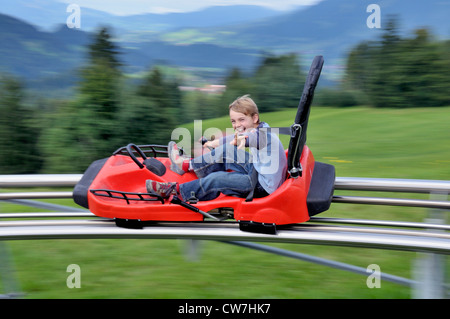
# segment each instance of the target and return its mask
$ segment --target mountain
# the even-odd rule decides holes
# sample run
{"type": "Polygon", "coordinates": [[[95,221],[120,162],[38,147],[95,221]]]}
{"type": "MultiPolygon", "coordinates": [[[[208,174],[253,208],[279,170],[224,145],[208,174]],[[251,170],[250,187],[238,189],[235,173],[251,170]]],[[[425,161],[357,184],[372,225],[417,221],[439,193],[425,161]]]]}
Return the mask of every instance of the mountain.
{"type": "MultiPolygon", "coordinates": [[[[0,8],[0,13],[7,15],[12,16],[31,24],[39,29],[49,31],[54,29],[65,23],[70,14],[71,13],[66,11],[69,4],[53,0],[17,0],[13,1],[4,1],[0,8]]],[[[82,19],[83,27],[86,31],[98,26],[99,23],[110,23],[115,16],[103,11],[100,11],[86,8],[82,8],[82,19]]]]}
{"type": "Polygon", "coordinates": [[[153,41],[138,44],[132,49],[125,49],[123,56],[124,62],[129,65],[130,72],[139,72],[145,69],[145,67],[153,63],[165,63],[184,67],[203,68],[210,68],[226,70],[236,67],[247,70],[253,69],[259,60],[260,51],[251,49],[224,47],[212,44],[202,43],[187,45],[175,45],[164,42],[153,41]]]}
{"type": "MultiPolygon", "coordinates": [[[[51,85],[67,86],[76,82],[77,77],[76,70],[85,63],[86,48],[92,39],[93,34],[75,29],[71,29],[63,25],[51,32],[40,30],[34,26],[15,18],[0,14],[0,72],[7,72],[21,77],[31,86],[47,87],[51,85]]],[[[211,44],[176,45],[158,41],[153,42],[131,43],[118,43],[120,50],[120,58],[124,65],[124,73],[138,73],[147,70],[152,64],[161,63],[198,68],[211,68],[228,69],[236,66],[245,69],[254,67],[257,63],[259,51],[249,48],[229,48],[211,44]]]]}
{"type": "Polygon", "coordinates": [[[73,29],[63,28],[51,33],[39,31],[36,27],[12,17],[0,14],[0,49],[0,70],[28,78],[40,77],[58,73],[65,72],[74,65],[82,61],[80,54],[83,50],[83,48],[90,40],[89,35],[83,32],[73,29]]]}
{"type": "MultiPolygon", "coordinates": [[[[85,31],[92,31],[103,24],[114,26],[117,33],[144,31],[158,32],[181,28],[182,27],[209,27],[234,24],[272,17],[282,14],[282,12],[255,5],[230,5],[228,6],[215,6],[192,12],[158,14],[150,13],[125,16],[114,15],[109,13],[80,6],[81,16],[81,28],[85,31]]],[[[16,1],[5,2],[0,9],[0,13],[16,17],[32,24],[41,29],[49,31],[62,24],[65,24],[67,18],[71,13],[67,11],[68,3],[64,3],[53,0],[14,0],[16,1]]]]}
{"type": "Polygon", "coordinates": [[[234,66],[250,69],[256,64],[259,52],[250,48],[231,49],[215,44],[202,43],[191,45],[176,45],[162,41],[156,36],[163,31],[173,30],[185,27],[200,28],[234,24],[253,19],[257,20],[280,15],[280,11],[271,10],[263,7],[238,5],[211,7],[195,12],[160,14],[146,14],[127,16],[120,16],[81,7],[81,29],[69,29],[66,25],[66,19],[71,13],[66,11],[68,4],[52,0],[17,0],[12,2],[5,2],[0,9],[0,71],[14,74],[23,78],[29,85],[50,88],[54,85],[67,86],[76,83],[77,77],[76,71],[85,61],[86,46],[91,40],[91,32],[102,26],[109,26],[121,50],[121,58],[126,67],[125,73],[138,73],[148,69],[153,63],[165,63],[198,68],[216,68],[226,69],[234,66]]]}
{"type": "Polygon", "coordinates": [[[66,4],[48,0],[17,1],[2,4],[1,12],[14,12],[20,19],[0,13],[0,72],[9,72],[20,76],[32,84],[43,79],[49,85],[69,85],[76,80],[76,71],[85,61],[86,45],[91,41],[91,29],[109,24],[121,50],[120,58],[125,63],[127,73],[138,73],[148,69],[153,64],[162,62],[183,67],[212,69],[218,74],[233,66],[251,71],[258,63],[262,51],[279,54],[295,52],[299,54],[301,62],[308,66],[313,55],[321,54],[325,56],[324,78],[339,78],[348,51],[358,43],[376,38],[383,34],[387,19],[394,15],[398,17],[402,35],[410,35],[416,28],[427,27],[438,38],[449,39],[450,27],[448,16],[450,2],[442,0],[377,0],[381,13],[381,29],[370,29],[365,22],[371,13],[366,8],[374,0],[324,0],[315,5],[282,13],[254,6],[227,6],[206,8],[197,12],[124,16],[116,16],[103,12],[82,8],[81,29],[69,29],[65,24],[67,16],[66,4]]]}
{"type": "Polygon", "coordinates": [[[190,30],[186,32],[182,30],[166,33],[160,37],[176,43],[180,38],[185,43],[195,43],[197,38],[209,38],[211,43],[240,47],[251,47],[265,50],[269,49],[275,52],[294,51],[304,55],[321,53],[330,59],[343,59],[351,47],[364,40],[370,40],[380,36],[386,23],[390,17],[394,16],[398,17],[402,33],[407,35],[416,28],[427,27],[431,29],[432,33],[442,38],[449,38],[450,32],[450,25],[448,17],[450,10],[450,2],[439,0],[413,0],[406,2],[402,0],[380,0],[376,2],[380,6],[381,20],[381,29],[369,28],[366,22],[371,12],[367,12],[368,5],[375,2],[372,0],[325,0],[315,5],[261,21],[238,25],[215,28],[190,30]],[[183,33],[188,36],[182,37],[183,33]]]}
{"type": "Polygon", "coordinates": [[[231,6],[219,6],[209,7],[199,11],[180,13],[156,14],[146,14],[121,17],[116,17],[117,28],[129,31],[144,30],[167,30],[183,28],[205,28],[220,26],[230,25],[263,19],[281,15],[279,11],[272,10],[267,8],[253,5],[233,5],[231,6]]]}

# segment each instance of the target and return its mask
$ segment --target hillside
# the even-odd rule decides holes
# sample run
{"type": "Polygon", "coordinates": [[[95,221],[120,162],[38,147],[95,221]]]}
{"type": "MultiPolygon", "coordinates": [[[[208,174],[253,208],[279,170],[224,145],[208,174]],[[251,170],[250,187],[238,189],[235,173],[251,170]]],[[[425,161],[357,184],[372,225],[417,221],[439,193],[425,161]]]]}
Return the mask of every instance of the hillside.
{"type": "MultiPolygon", "coordinates": [[[[184,27],[209,27],[241,23],[280,15],[282,12],[254,5],[238,5],[206,7],[197,11],[177,13],[167,13],[163,14],[151,13],[127,15],[116,15],[106,12],[107,8],[105,4],[105,11],[96,10],[81,6],[82,19],[81,24],[82,29],[89,32],[98,27],[99,23],[113,25],[118,33],[122,34],[128,32],[145,31],[158,32],[176,29],[184,27]]],[[[50,31],[59,25],[64,24],[66,19],[70,15],[65,11],[69,3],[63,3],[56,0],[15,0],[17,1],[1,3],[0,13],[18,18],[28,22],[44,30],[50,31]]]]}
{"type": "Polygon", "coordinates": [[[30,79],[38,77],[66,72],[81,62],[81,53],[84,46],[89,42],[89,36],[83,32],[72,29],[63,28],[53,33],[41,32],[36,27],[12,17],[0,14],[0,49],[0,71],[7,72],[30,79]]]}
{"type": "MultiPolygon", "coordinates": [[[[448,143],[450,136],[448,125],[450,118],[450,107],[433,108],[397,109],[378,109],[363,107],[342,108],[330,107],[319,107],[313,103],[309,120],[306,144],[311,148],[316,160],[334,165],[338,176],[394,178],[428,179],[445,180],[449,178],[450,149],[441,146],[448,143]],[[423,130],[417,130],[418,125],[426,128],[423,130]]],[[[289,126],[294,122],[296,109],[287,109],[279,111],[260,114],[262,121],[266,121],[273,127],[289,126]]],[[[202,129],[215,128],[223,131],[230,126],[229,117],[226,116],[202,121],[202,129]]],[[[289,137],[284,135],[279,136],[286,149],[289,144],[289,137]]],[[[194,123],[188,123],[185,127],[193,132],[194,123]]]]}
{"type": "Polygon", "coordinates": [[[369,14],[366,9],[371,0],[324,0],[316,5],[283,13],[253,6],[212,7],[197,12],[124,16],[115,16],[105,12],[83,9],[82,28],[78,30],[68,28],[63,24],[49,31],[48,27],[56,22],[65,23],[65,4],[55,5],[54,1],[39,0],[39,10],[25,6],[26,1],[5,4],[0,11],[13,13],[33,21],[34,24],[0,13],[0,72],[8,72],[26,79],[28,84],[45,90],[69,86],[76,81],[76,71],[84,62],[86,44],[90,42],[91,30],[96,26],[109,24],[121,50],[121,59],[125,65],[124,72],[131,74],[138,74],[148,69],[154,63],[164,63],[194,70],[199,69],[213,70],[220,77],[228,68],[235,67],[250,71],[259,63],[261,52],[284,53],[297,52],[301,57],[300,62],[308,64],[312,56],[319,54],[325,55],[324,81],[338,78],[342,73],[347,52],[357,43],[379,37],[388,18],[393,15],[398,17],[402,33],[410,34],[412,30],[426,26],[439,38],[449,38],[450,26],[447,14],[450,4],[440,0],[409,0],[407,6],[402,0],[380,0],[382,29],[369,29],[365,22],[369,14]]]}
{"type": "MultiPolygon", "coordinates": [[[[246,299],[250,298],[323,299],[331,298],[368,299],[411,298],[411,288],[383,280],[381,289],[368,289],[365,277],[357,274],[281,256],[270,255],[254,250],[249,250],[217,242],[203,241],[199,247],[198,261],[194,262],[183,254],[183,243],[176,240],[93,240],[83,239],[83,250],[78,240],[10,241],[20,287],[28,299],[81,298],[136,298],[149,299],[172,298],[227,298],[246,299]],[[72,259],[83,267],[82,289],[68,289],[64,283],[67,276],[63,270],[72,259]],[[199,265],[205,265],[200,272],[199,265]]],[[[448,123],[450,108],[403,110],[380,110],[364,108],[318,108],[312,107],[307,142],[317,160],[335,165],[337,176],[401,178],[448,179],[449,149],[441,146],[449,141],[448,123]]],[[[363,267],[375,262],[382,265],[383,272],[406,278],[411,278],[411,266],[418,256],[415,252],[411,252],[331,246],[278,244],[280,248],[363,267]]],[[[422,222],[427,216],[429,209],[332,203],[331,209],[318,217],[422,222]]],[[[295,110],[261,114],[273,126],[289,125],[288,116],[295,117],[295,110]]],[[[224,118],[202,122],[203,127],[230,127],[229,119],[224,118]]],[[[23,212],[25,207],[10,203],[3,203],[3,212],[23,212]]],[[[51,201],[63,205],[75,205],[70,198],[51,201]]],[[[418,194],[411,198],[427,199],[427,194],[418,194]]],[[[336,191],[341,195],[352,195],[347,191],[336,191]]]]}
{"type": "Polygon", "coordinates": [[[174,42],[180,39],[186,43],[194,43],[199,39],[207,37],[211,43],[218,43],[241,47],[249,47],[277,51],[295,51],[304,55],[309,53],[313,55],[320,53],[332,60],[344,58],[350,47],[364,40],[369,40],[380,36],[387,20],[395,15],[399,20],[402,33],[409,34],[412,30],[423,27],[431,28],[432,33],[442,38],[450,38],[450,25],[447,14],[450,10],[450,3],[438,0],[418,0],[408,1],[407,5],[402,0],[382,0],[378,2],[381,12],[381,29],[371,29],[367,27],[366,21],[370,14],[366,12],[367,6],[374,2],[370,0],[325,0],[316,5],[301,9],[279,16],[253,23],[210,29],[180,30],[162,35],[163,39],[174,42]]]}
{"type": "MultiPolygon", "coordinates": [[[[0,71],[10,73],[23,78],[29,84],[43,86],[51,85],[66,86],[76,81],[76,70],[82,66],[85,60],[86,45],[90,43],[91,33],[62,26],[54,31],[42,31],[30,24],[12,17],[0,14],[0,62],[0,71]]],[[[124,64],[124,73],[137,73],[147,70],[153,63],[163,63],[198,68],[206,68],[227,69],[232,67],[251,68],[255,66],[258,60],[258,51],[251,49],[240,49],[223,47],[213,44],[176,45],[160,41],[132,43],[119,42],[121,60],[124,64]]]]}

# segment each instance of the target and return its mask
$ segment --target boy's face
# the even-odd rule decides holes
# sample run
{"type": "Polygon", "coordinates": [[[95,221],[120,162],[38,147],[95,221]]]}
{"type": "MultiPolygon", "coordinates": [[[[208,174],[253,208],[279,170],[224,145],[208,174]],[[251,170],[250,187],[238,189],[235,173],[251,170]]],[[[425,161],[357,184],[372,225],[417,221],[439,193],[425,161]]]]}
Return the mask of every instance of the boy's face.
{"type": "Polygon", "coordinates": [[[259,116],[256,114],[252,116],[248,115],[243,114],[245,113],[236,112],[232,110],[230,110],[230,118],[232,126],[234,130],[238,130],[242,132],[249,129],[256,128],[258,125],[259,116]]]}

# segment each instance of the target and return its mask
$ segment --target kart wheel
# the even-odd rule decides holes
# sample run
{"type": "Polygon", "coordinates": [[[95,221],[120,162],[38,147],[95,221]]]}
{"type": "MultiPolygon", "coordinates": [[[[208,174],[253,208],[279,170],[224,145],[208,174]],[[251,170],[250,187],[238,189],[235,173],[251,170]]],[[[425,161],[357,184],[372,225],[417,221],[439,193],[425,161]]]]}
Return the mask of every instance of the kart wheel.
{"type": "Polygon", "coordinates": [[[140,220],[126,219],[122,219],[116,218],[115,220],[116,226],[123,228],[134,229],[141,229],[143,228],[143,224],[140,220]]]}
{"type": "Polygon", "coordinates": [[[270,223],[261,223],[250,221],[240,221],[239,223],[239,227],[241,231],[251,232],[255,233],[272,234],[274,234],[273,235],[277,233],[276,224],[270,223]]]}

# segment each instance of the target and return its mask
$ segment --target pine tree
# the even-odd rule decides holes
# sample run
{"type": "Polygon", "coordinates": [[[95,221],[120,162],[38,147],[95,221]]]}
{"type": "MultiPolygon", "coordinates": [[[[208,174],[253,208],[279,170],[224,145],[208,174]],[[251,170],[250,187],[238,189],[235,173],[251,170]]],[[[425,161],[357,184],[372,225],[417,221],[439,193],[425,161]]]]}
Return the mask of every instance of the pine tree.
{"type": "Polygon", "coordinates": [[[111,36],[107,28],[103,27],[98,32],[95,37],[93,42],[88,46],[89,51],[88,54],[91,65],[92,64],[104,63],[109,67],[114,70],[118,70],[121,65],[122,65],[118,59],[117,56],[119,53],[118,47],[111,41],[111,36]]]}
{"type": "MultiPolygon", "coordinates": [[[[93,157],[98,158],[106,156],[110,154],[112,149],[118,147],[117,140],[121,133],[119,129],[120,126],[117,120],[117,114],[120,108],[119,102],[120,98],[120,87],[122,79],[120,68],[120,64],[117,57],[118,53],[118,49],[112,41],[109,33],[106,28],[102,28],[95,36],[93,43],[89,47],[88,55],[89,59],[87,64],[81,71],[81,75],[82,79],[79,88],[80,94],[78,100],[74,102],[78,112],[76,124],[80,135],[84,137],[83,142],[85,148],[93,157]]],[[[89,158],[90,161],[95,158],[89,158]]]]}
{"type": "Polygon", "coordinates": [[[254,97],[256,101],[260,112],[264,112],[273,111],[282,108],[293,107],[297,107],[302,91],[304,80],[305,78],[301,71],[297,56],[294,54],[289,54],[278,56],[266,56],[256,71],[252,78],[252,82],[254,86],[254,97]]]}
{"type": "Polygon", "coordinates": [[[237,98],[246,94],[253,94],[255,91],[254,86],[250,78],[246,77],[239,68],[232,68],[227,76],[225,80],[226,91],[222,95],[219,100],[220,102],[218,106],[215,107],[217,116],[221,116],[228,115],[229,111],[228,106],[231,103],[237,98]]]}
{"type": "Polygon", "coordinates": [[[450,99],[448,93],[448,88],[450,84],[450,47],[448,42],[439,42],[435,40],[427,29],[417,29],[411,38],[403,38],[399,36],[397,22],[394,18],[388,22],[384,33],[378,41],[362,43],[353,49],[347,60],[347,75],[346,79],[351,88],[363,93],[366,97],[365,101],[370,105],[377,107],[415,107],[444,106],[450,104],[450,99]]]}
{"type": "Polygon", "coordinates": [[[46,171],[65,172],[79,172],[83,170],[94,160],[109,156],[119,145],[119,138],[122,134],[121,126],[118,120],[118,113],[120,109],[120,99],[122,76],[118,57],[119,50],[112,41],[109,32],[106,28],[102,28],[95,34],[92,44],[88,45],[87,63],[80,71],[80,80],[77,97],[58,111],[53,119],[54,125],[46,130],[43,148],[48,156],[46,167],[46,171]],[[54,153],[53,149],[59,149],[58,153],[54,153]]]}
{"type": "MultiPolygon", "coordinates": [[[[175,128],[181,118],[179,114],[181,106],[181,96],[179,91],[177,82],[166,79],[164,75],[158,67],[154,67],[143,80],[137,89],[136,93],[139,103],[137,103],[138,109],[130,112],[128,122],[132,121],[130,117],[134,118],[133,122],[140,124],[135,125],[141,127],[137,130],[143,130],[142,134],[137,138],[141,140],[145,139],[147,144],[166,144],[170,139],[170,134],[175,128]]],[[[130,135],[135,136],[136,130],[130,133],[130,135]]]]}
{"type": "Polygon", "coordinates": [[[9,77],[0,77],[0,174],[12,174],[37,173],[41,167],[42,161],[38,151],[37,143],[39,130],[33,125],[34,113],[31,109],[26,108],[23,103],[24,94],[21,82],[17,78],[9,77]]]}

